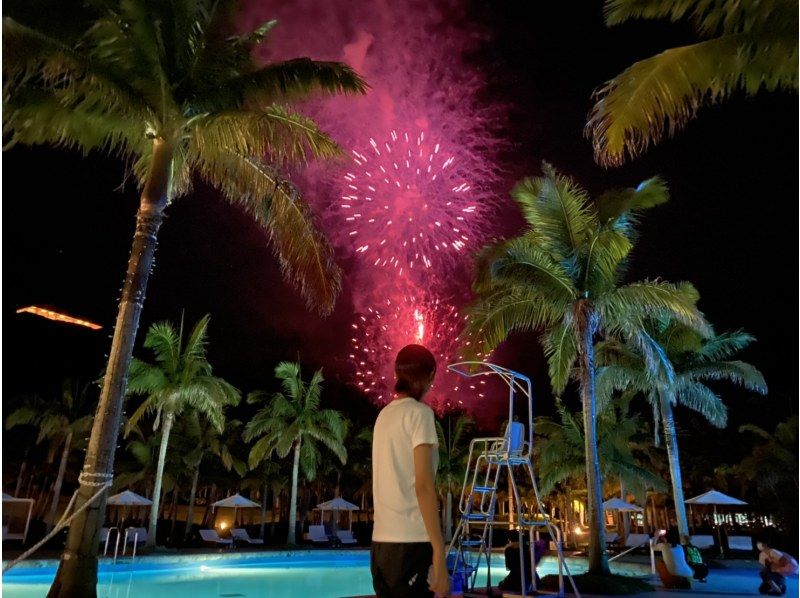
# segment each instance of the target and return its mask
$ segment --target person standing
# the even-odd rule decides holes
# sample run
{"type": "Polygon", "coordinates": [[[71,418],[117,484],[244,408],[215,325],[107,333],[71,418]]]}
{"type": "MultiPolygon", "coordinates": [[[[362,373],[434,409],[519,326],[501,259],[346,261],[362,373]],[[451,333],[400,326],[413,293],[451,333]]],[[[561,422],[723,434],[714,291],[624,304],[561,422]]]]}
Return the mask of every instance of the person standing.
{"type": "Polygon", "coordinates": [[[437,497],[433,478],[438,464],[437,438],[433,411],[421,401],[430,388],[436,371],[435,358],[424,346],[411,344],[404,347],[395,359],[395,398],[379,412],[374,428],[372,451],[374,522],[371,551],[371,569],[374,590],[379,598],[418,598],[448,593],[450,580],[446,564],[445,548],[439,522],[437,497]]]}

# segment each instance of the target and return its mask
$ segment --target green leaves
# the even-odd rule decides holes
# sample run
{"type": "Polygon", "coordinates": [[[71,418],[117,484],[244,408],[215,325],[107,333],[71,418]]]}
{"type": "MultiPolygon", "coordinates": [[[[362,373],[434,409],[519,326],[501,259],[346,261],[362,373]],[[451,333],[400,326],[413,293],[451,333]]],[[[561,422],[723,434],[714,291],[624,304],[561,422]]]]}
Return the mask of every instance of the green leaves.
{"type": "Polygon", "coordinates": [[[636,62],[595,93],[597,101],[591,111],[585,132],[592,137],[596,161],[605,166],[621,164],[627,156],[635,157],[667,134],[671,136],[695,116],[700,108],[721,101],[740,89],[753,96],[759,89],[798,89],[797,1],[787,0],[766,3],[750,0],[739,2],[713,2],[706,0],[684,0],[677,2],[643,2],[639,0],[608,0],[605,5],[608,24],[616,24],[632,18],[691,18],[701,36],[719,36],[685,46],[668,49],[658,55],[636,62]]]}

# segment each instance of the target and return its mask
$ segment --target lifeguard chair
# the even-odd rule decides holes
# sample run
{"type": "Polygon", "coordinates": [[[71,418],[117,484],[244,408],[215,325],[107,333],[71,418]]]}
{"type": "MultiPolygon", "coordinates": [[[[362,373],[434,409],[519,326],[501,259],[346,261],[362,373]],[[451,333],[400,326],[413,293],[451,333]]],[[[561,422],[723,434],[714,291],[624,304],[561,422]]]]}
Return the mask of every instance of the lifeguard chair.
{"type": "MultiPolygon", "coordinates": [[[[487,594],[491,596],[491,569],[493,527],[502,526],[518,532],[519,544],[521,596],[528,596],[525,571],[524,535],[529,535],[529,546],[533,546],[540,530],[547,531],[555,544],[558,561],[558,596],[564,596],[564,576],[569,577],[574,593],[579,596],[564,559],[562,532],[558,526],[551,522],[542,505],[532,465],[533,437],[533,393],[531,380],[527,376],[488,362],[469,361],[451,364],[448,369],[464,377],[499,376],[508,386],[508,418],[502,436],[474,438],[470,443],[468,460],[459,505],[461,516],[448,549],[448,562],[455,586],[461,586],[465,596],[474,593],[479,568],[484,561],[487,568],[487,594]],[[515,509],[510,509],[505,518],[497,516],[497,491],[502,471],[506,474],[515,509]],[[532,488],[535,503],[530,513],[525,512],[520,491],[521,485],[532,488]],[[527,401],[527,409],[521,421],[514,408],[517,396],[527,401]]],[[[536,559],[533,550],[527,550],[530,560],[528,572],[535,592],[535,579],[536,559]]]]}

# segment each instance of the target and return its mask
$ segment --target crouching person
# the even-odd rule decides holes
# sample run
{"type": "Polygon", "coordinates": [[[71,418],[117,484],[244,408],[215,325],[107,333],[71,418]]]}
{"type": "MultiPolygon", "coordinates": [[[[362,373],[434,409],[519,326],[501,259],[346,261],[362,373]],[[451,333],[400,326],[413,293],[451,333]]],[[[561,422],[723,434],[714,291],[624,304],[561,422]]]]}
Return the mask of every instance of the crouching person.
{"type": "Polygon", "coordinates": [[[759,588],[759,592],[766,595],[781,596],[786,593],[785,575],[794,575],[798,574],[798,562],[788,554],[773,548],[769,545],[768,540],[764,538],[757,541],[756,545],[759,551],[759,562],[762,566],[760,573],[762,582],[759,588]]]}

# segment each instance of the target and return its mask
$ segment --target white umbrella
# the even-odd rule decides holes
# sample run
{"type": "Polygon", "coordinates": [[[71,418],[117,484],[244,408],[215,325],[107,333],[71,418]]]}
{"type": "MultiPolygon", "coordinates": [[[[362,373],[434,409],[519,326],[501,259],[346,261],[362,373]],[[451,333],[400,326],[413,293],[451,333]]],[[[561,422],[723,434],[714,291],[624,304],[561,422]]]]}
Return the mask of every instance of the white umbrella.
{"type": "MultiPolygon", "coordinates": [[[[324,516],[324,511],[328,510],[337,511],[345,510],[346,511],[352,511],[361,510],[358,506],[339,497],[338,497],[326,502],[318,504],[316,508],[321,511],[321,521],[324,516]]],[[[349,520],[349,527],[352,531],[352,516],[348,518],[349,520]]]]}
{"type": "Polygon", "coordinates": [[[250,500],[237,493],[235,494],[212,504],[212,511],[217,507],[225,507],[234,509],[234,515],[233,522],[236,523],[236,510],[242,508],[261,508],[260,504],[250,500]]]}
{"type": "MultiPolygon", "coordinates": [[[[713,505],[715,525],[717,520],[717,505],[745,505],[748,503],[715,490],[712,490],[705,493],[684,501],[686,504],[695,505],[713,505]]],[[[720,556],[722,556],[722,549],[721,528],[717,523],[718,534],[720,549],[720,556]]]]}
{"type": "Polygon", "coordinates": [[[124,506],[152,506],[152,501],[129,490],[125,490],[108,498],[107,505],[124,506]]]}
{"type": "Polygon", "coordinates": [[[125,490],[108,498],[107,505],[114,506],[123,507],[122,518],[121,523],[119,519],[119,512],[117,512],[117,519],[116,523],[122,528],[126,522],[127,516],[127,507],[143,507],[152,505],[152,501],[129,490],[125,490]]]}
{"type": "Polygon", "coordinates": [[[604,502],[603,505],[604,510],[616,510],[622,512],[642,512],[643,508],[631,503],[629,503],[619,498],[613,498],[604,502]]]}

